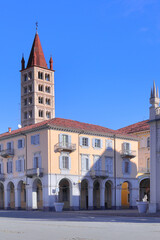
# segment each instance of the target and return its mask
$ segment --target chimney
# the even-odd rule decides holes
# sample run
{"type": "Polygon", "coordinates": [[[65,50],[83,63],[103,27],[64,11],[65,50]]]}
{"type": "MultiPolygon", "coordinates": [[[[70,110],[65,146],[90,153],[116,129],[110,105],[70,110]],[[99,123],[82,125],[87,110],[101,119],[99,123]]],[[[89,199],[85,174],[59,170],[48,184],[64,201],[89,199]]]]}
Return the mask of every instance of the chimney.
{"type": "Polygon", "coordinates": [[[8,127],[8,132],[11,133],[11,127],[8,127]]]}

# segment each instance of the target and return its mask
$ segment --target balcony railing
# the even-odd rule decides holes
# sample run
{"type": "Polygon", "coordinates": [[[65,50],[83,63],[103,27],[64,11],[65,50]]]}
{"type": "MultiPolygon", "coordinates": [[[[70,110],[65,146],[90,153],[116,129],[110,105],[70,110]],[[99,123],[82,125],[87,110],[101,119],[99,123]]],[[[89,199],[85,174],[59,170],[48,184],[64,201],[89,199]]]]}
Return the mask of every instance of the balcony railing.
{"type": "Polygon", "coordinates": [[[108,175],[108,171],[104,170],[92,170],[94,169],[90,170],[90,173],[89,171],[91,178],[107,178],[109,174],[108,175]]]}
{"type": "Polygon", "coordinates": [[[32,169],[27,169],[26,172],[26,176],[31,178],[35,176],[36,176],[39,177],[37,176],[42,177],[43,176],[44,170],[43,168],[34,168],[32,169]]]}
{"type": "Polygon", "coordinates": [[[4,173],[0,173],[0,181],[4,181],[5,179],[5,174],[4,173]]]}
{"type": "Polygon", "coordinates": [[[0,156],[4,158],[9,158],[14,156],[14,149],[8,149],[0,151],[0,156]]]}
{"type": "Polygon", "coordinates": [[[138,169],[138,173],[150,173],[150,168],[146,168],[140,167],[138,169]]]}
{"type": "Polygon", "coordinates": [[[56,152],[67,151],[71,152],[76,150],[76,144],[68,143],[64,143],[61,142],[57,143],[54,147],[54,151],[56,152]]]}
{"type": "Polygon", "coordinates": [[[136,151],[126,150],[121,150],[120,153],[121,157],[124,158],[134,158],[136,155],[136,151]]]}

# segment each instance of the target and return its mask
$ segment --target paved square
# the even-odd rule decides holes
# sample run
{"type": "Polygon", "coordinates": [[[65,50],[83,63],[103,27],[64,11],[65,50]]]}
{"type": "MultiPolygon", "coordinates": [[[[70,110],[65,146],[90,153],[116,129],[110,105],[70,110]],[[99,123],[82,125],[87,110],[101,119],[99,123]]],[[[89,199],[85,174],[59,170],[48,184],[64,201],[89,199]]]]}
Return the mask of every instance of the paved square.
{"type": "Polygon", "coordinates": [[[33,239],[36,240],[46,240],[50,239],[59,240],[84,240],[125,239],[131,239],[138,240],[143,239],[147,240],[151,239],[158,240],[160,239],[160,217],[144,217],[110,216],[104,211],[98,212],[94,211],[90,212],[62,212],[64,213],[47,212],[31,211],[33,212],[21,211],[0,211],[0,239],[7,240],[23,240],[33,239]]]}

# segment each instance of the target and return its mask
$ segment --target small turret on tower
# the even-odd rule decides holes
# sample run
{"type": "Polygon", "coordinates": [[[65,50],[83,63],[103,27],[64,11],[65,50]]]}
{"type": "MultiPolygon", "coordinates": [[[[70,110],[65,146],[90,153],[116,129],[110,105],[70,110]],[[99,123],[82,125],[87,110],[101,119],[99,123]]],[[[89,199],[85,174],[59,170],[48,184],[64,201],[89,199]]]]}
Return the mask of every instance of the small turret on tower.
{"type": "Polygon", "coordinates": [[[49,62],[50,64],[50,70],[53,70],[53,60],[51,55],[49,62]]]}
{"type": "Polygon", "coordinates": [[[24,70],[25,68],[25,64],[24,55],[22,54],[21,66],[21,70],[24,70]]]}
{"type": "Polygon", "coordinates": [[[159,91],[157,86],[157,91],[156,89],[155,80],[153,83],[153,89],[151,88],[150,103],[152,106],[150,108],[150,119],[155,119],[156,115],[156,110],[159,106],[160,99],[159,98],[159,91]]]}

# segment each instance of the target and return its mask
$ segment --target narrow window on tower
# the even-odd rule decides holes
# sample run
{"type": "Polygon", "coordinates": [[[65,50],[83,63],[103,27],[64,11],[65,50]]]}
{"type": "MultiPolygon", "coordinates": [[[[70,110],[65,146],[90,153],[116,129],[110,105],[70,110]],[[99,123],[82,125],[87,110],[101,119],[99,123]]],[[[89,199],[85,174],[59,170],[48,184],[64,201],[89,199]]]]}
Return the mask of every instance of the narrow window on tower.
{"type": "Polygon", "coordinates": [[[28,93],[27,92],[27,87],[24,87],[24,94],[28,93]]]}
{"type": "Polygon", "coordinates": [[[49,105],[50,105],[50,99],[48,98],[46,98],[46,104],[49,105]]]}
{"type": "Polygon", "coordinates": [[[24,106],[28,105],[27,104],[27,99],[28,98],[24,99],[24,106]]]}
{"type": "Polygon", "coordinates": [[[46,86],[45,91],[48,93],[50,93],[50,87],[48,86],[46,86]]]}
{"type": "Polygon", "coordinates": [[[32,118],[32,111],[33,110],[29,111],[28,117],[31,118],[32,118]]]}
{"type": "Polygon", "coordinates": [[[28,80],[27,75],[28,74],[24,74],[24,82],[26,82],[28,80]]]}
{"type": "Polygon", "coordinates": [[[39,104],[43,104],[43,97],[39,97],[38,100],[39,104]]]}
{"type": "Polygon", "coordinates": [[[39,117],[43,117],[43,111],[41,110],[39,110],[39,117]]]}
{"type": "Polygon", "coordinates": [[[39,91],[43,91],[43,85],[38,85],[38,89],[39,91]]]}
{"type": "Polygon", "coordinates": [[[51,118],[51,113],[47,111],[46,113],[46,117],[49,118],[51,118]]]}
{"type": "Polygon", "coordinates": [[[32,92],[32,85],[29,85],[28,88],[28,92],[32,92]]]}
{"type": "Polygon", "coordinates": [[[32,72],[29,72],[28,76],[28,80],[31,80],[32,78],[32,72]]]}
{"type": "Polygon", "coordinates": [[[29,99],[28,104],[31,105],[32,103],[32,97],[29,97],[29,99]]]}
{"type": "Polygon", "coordinates": [[[45,79],[46,81],[50,81],[50,75],[49,74],[45,74],[45,79]]]}
{"type": "Polygon", "coordinates": [[[24,112],[24,119],[27,119],[27,112],[24,112]]]}
{"type": "Polygon", "coordinates": [[[43,79],[43,73],[42,72],[38,72],[38,77],[39,79],[43,79]]]}

